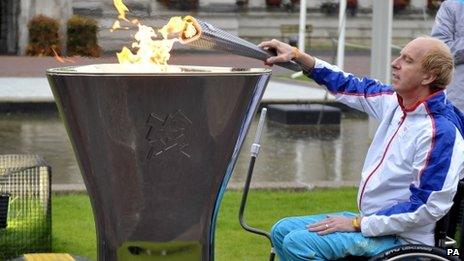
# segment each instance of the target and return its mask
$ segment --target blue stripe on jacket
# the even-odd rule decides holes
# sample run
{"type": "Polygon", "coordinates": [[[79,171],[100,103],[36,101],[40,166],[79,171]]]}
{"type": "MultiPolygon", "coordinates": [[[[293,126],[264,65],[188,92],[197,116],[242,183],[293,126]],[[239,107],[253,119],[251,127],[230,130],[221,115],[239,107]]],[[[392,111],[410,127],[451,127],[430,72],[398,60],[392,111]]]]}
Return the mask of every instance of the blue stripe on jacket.
{"type": "Polygon", "coordinates": [[[361,79],[351,74],[347,74],[341,71],[339,71],[338,67],[332,68],[328,68],[325,67],[321,68],[313,68],[309,75],[309,77],[316,81],[318,84],[325,85],[331,93],[335,94],[358,95],[356,96],[362,95],[366,97],[379,95],[384,94],[391,94],[394,92],[391,86],[382,84],[377,81],[367,77],[364,77],[361,79]],[[337,70],[332,70],[336,68],[337,70]]]}
{"type": "Polygon", "coordinates": [[[432,192],[441,190],[445,181],[450,165],[456,134],[455,126],[447,119],[440,115],[430,114],[434,122],[435,129],[433,135],[433,147],[431,153],[428,157],[426,165],[421,174],[419,187],[410,184],[410,190],[412,194],[410,197],[410,201],[397,204],[391,207],[378,211],[375,215],[384,215],[389,216],[394,214],[409,213],[416,211],[421,206],[425,204],[432,192]]]}

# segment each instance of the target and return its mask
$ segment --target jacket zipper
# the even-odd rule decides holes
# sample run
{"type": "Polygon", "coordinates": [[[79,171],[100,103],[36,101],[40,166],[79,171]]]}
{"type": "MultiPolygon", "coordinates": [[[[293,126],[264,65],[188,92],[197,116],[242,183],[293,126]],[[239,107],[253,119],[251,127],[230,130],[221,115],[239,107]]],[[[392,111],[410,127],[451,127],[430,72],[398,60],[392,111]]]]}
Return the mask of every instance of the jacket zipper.
{"type": "Polygon", "coordinates": [[[359,200],[358,204],[359,208],[360,213],[361,212],[362,206],[361,204],[364,193],[364,191],[368,182],[373,175],[377,170],[383,162],[383,161],[392,142],[399,130],[404,122],[407,115],[406,112],[402,117],[398,127],[397,129],[391,138],[380,161],[373,171],[370,173],[368,177],[364,183],[359,200]]]}

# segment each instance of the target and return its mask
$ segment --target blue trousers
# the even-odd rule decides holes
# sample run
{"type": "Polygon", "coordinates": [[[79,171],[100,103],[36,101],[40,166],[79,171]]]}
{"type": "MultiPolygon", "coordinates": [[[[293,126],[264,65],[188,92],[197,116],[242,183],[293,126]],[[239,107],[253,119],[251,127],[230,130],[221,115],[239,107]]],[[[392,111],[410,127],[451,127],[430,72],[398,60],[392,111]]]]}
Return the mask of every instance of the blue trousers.
{"type": "MultiPolygon", "coordinates": [[[[285,218],[277,222],[272,228],[271,235],[275,250],[281,261],[312,260],[333,260],[349,256],[373,256],[382,252],[395,246],[401,245],[400,241],[394,236],[370,237],[365,237],[359,232],[337,232],[322,236],[314,232],[310,232],[306,226],[325,219],[328,215],[314,215],[312,216],[306,216],[285,218]]],[[[354,213],[346,212],[331,214],[332,215],[340,215],[352,218],[356,216],[354,213]]]]}

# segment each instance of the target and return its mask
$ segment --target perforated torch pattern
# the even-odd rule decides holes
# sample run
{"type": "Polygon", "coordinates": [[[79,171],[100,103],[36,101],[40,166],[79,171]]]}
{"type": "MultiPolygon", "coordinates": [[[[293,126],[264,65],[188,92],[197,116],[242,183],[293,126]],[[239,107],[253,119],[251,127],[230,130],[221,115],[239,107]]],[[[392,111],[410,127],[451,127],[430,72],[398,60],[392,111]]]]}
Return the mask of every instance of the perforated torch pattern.
{"type": "MultiPolygon", "coordinates": [[[[188,43],[189,45],[203,49],[213,49],[235,54],[256,59],[263,61],[266,61],[270,57],[275,55],[270,52],[262,49],[256,45],[241,38],[224,31],[206,22],[196,19],[202,30],[201,36],[196,40],[188,43]]],[[[297,63],[290,61],[291,62],[280,63],[276,63],[276,65],[295,71],[301,71],[301,67],[297,63]]]]}

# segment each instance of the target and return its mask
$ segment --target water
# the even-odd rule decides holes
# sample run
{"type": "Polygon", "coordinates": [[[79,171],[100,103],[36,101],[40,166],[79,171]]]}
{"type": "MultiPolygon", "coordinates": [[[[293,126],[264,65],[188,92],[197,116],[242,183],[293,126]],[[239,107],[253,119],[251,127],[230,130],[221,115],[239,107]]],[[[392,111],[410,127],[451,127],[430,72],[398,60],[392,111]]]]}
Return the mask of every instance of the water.
{"type": "MultiPolygon", "coordinates": [[[[369,145],[368,132],[368,120],[364,117],[344,116],[339,126],[299,127],[270,122],[266,123],[262,139],[262,148],[254,170],[253,182],[260,183],[287,182],[306,184],[311,184],[319,182],[351,182],[356,183],[359,179],[363,161],[369,145]]],[[[79,184],[83,183],[67,133],[57,113],[43,113],[41,114],[0,114],[0,154],[38,154],[44,157],[52,167],[53,177],[51,181],[55,184],[79,184]]],[[[254,136],[257,120],[256,116],[241,152],[230,183],[243,184],[248,167],[250,146],[254,136]]]]}
{"type": "MultiPolygon", "coordinates": [[[[363,161],[369,145],[368,132],[368,118],[353,115],[349,117],[343,117],[340,126],[322,125],[318,127],[310,126],[293,126],[267,121],[262,139],[262,146],[254,171],[253,182],[289,182],[305,184],[311,184],[325,182],[344,182],[356,185],[360,178],[363,161]]],[[[249,160],[249,152],[257,124],[255,119],[240,156],[231,182],[244,182],[249,160]]]]}
{"type": "Polygon", "coordinates": [[[44,113],[40,114],[0,114],[0,154],[37,154],[45,158],[52,168],[52,183],[57,184],[74,184],[83,183],[71,145],[64,126],[60,120],[57,113],[44,113]]]}

